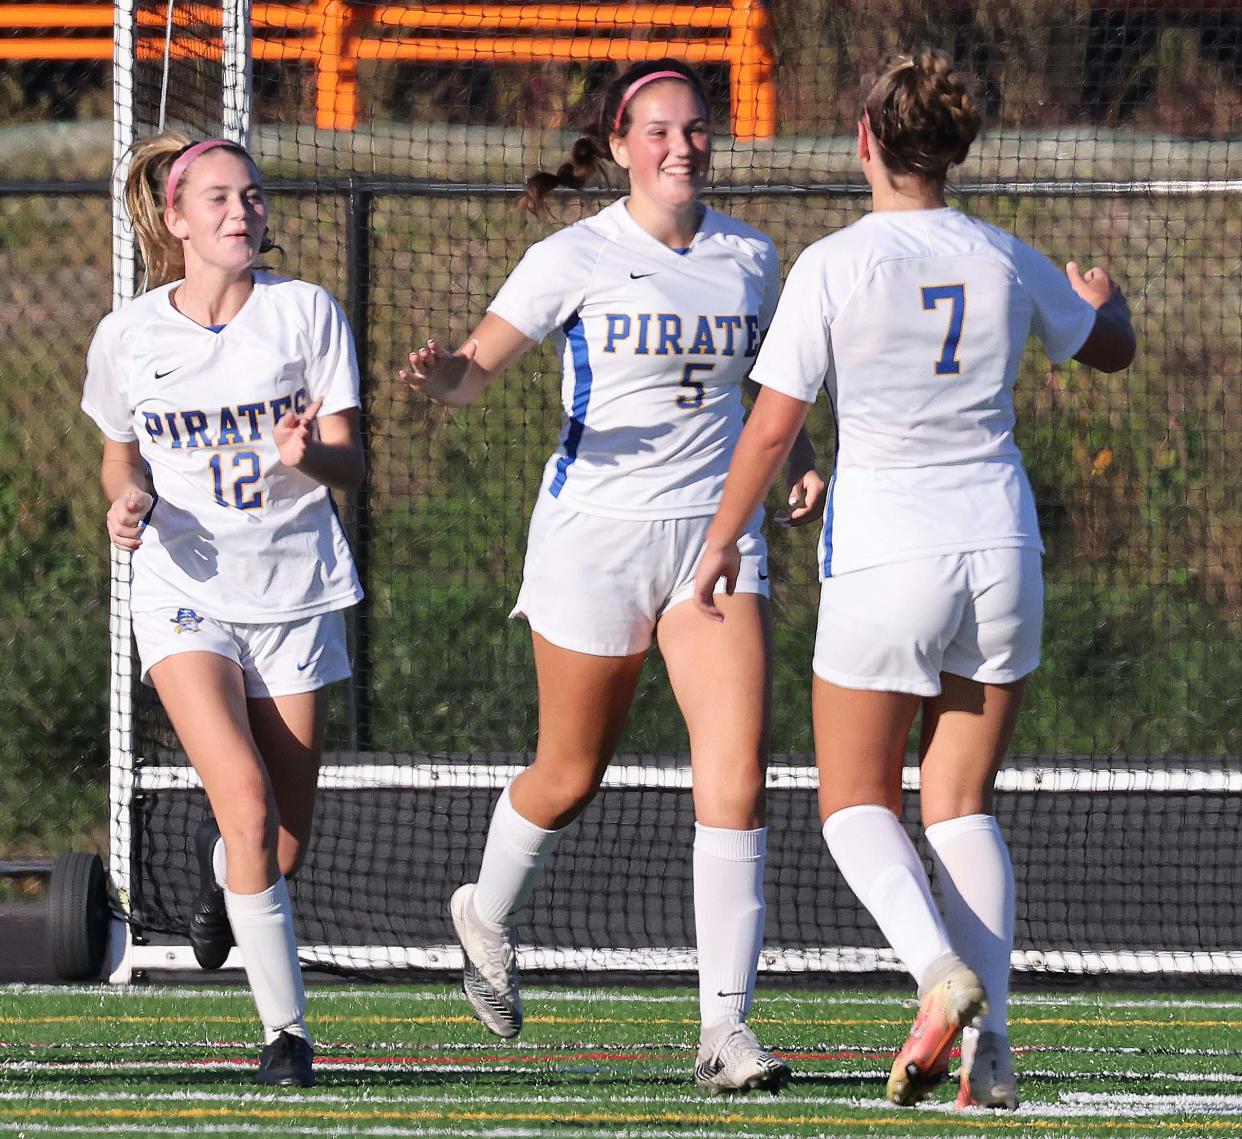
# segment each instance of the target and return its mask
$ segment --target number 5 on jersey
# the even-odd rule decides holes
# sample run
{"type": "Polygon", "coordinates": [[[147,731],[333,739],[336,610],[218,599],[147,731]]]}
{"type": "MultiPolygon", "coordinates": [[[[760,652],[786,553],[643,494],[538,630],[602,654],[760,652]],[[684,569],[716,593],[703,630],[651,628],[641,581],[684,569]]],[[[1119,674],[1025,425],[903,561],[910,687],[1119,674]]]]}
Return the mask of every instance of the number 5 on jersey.
{"type": "Polygon", "coordinates": [[[934,372],[937,376],[960,375],[961,366],[957,353],[963,326],[965,306],[965,284],[959,284],[922,287],[922,306],[924,310],[934,310],[943,299],[950,302],[949,323],[940,358],[934,363],[934,372]]]}
{"type": "Polygon", "coordinates": [[[714,369],[715,363],[697,363],[685,363],[682,378],[679,387],[689,389],[690,394],[684,394],[677,396],[676,405],[683,410],[697,410],[703,406],[705,395],[705,385],[703,381],[693,378],[696,372],[708,373],[714,369]]]}

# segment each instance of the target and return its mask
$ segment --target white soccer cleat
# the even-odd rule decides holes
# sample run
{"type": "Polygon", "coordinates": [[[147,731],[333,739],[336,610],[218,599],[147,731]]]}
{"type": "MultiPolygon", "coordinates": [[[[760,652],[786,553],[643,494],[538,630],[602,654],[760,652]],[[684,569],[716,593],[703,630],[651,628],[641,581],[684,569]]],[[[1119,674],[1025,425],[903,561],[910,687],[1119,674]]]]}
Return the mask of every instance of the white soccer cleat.
{"type": "Polygon", "coordinates": [[[512,928],[497,930],[487,925],[478,915],[473,904],[476,883],[467,883],[458,888],[452,896],[450,906],[453,923],[463,951],[462,990],[481,1023],[501,1038],[512,1038],[520,1032],[523,1020],[516,961],[516,938],[512,928]]]}
{"type": "Polygon", "coordinates": [[[791,1069],[785,1061],[774,1056],[761,1044],[747,1024],[720,1021],[704,1032],[694,1072],[694,1084],[716,1095],[747,1092],[753,1088],[775,1093],[779,1091],[791,1080],[791,1069]]]}
{"type": "Polygon", "coordinates": [[[967,1028],[963,1031],[961,1049],[960,1085],[956,1105],[961,1108],[976,1106],[996,1109],[1015,1110],[1018,1106],[1016,1078],[1013,1068],[1011,1051],[1008,1039],[1000,1034],[967,1028]]]}

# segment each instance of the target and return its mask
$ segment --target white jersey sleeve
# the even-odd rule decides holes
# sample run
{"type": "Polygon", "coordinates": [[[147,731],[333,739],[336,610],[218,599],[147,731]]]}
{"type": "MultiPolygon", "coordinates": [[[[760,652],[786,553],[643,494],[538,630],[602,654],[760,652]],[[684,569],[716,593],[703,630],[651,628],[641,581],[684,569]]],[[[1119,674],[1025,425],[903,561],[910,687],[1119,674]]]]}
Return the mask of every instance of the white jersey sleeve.
{"type": "Polygon", "coordinates": [[[530,340],[540,342],[559,329],[580,309],[585,299],[593,268],[604,245],[602,240],[582,240],[584,229],[574,229],[572,237],[565,236],[571,231],[561,231],[534,245],[525,253],[489,306],[487,310],[505,320],[530,340]]]}
{"type": "Polygon", "coordinates": [[[791,269],[751,374],[752,380],[792,397],[812,404],[832,372],[832,347],[831,326],[836,310],[833,282],[822,270],[823,261],[813,245],[801,254],[791,269]]]}
{"type": "Polygon", "coordinates": [[[764,284],[764,291],[759,312],[760,329],[765,336],[773,321],[777,310],[781,293],[781,286],[779,256],[774,245],[769,245],[763,252],[759,259],[762,269],[764,284]]]}
{"type": "Polygon", "coordinates": [[[122,443],[136,442],[138,438],[133,426],[132,408],[126,387],[124,369],[120,366],[119,355],[123,350],[121,326],[112,313],[108,314],[99,322],[88,350],[87,370],[81,407],[90,416],[109,439],[122,443]]]}
{"type": "Polygon", "coordinates": [[[360,405],[360,385],[355,343],[346,317],[337,301],[324,288],[314,286],[310,308],[309,346],[306,373],[309,396],[312,400],[322,397],[324,402],[318,414],[329,415],[360,405]]]}
{"type": "Polygon", "coordinates": [[[1045,256],[1019,240],[1012,239],[1012,254],[1017,275],[1033,304],[1031,330],[1042,343],[1049,358],[1054,363],[1061,363],[1076,354],[1089,336],[1095,321],[1095,309],[1074,291],[1065,273],[1045,256]]]}

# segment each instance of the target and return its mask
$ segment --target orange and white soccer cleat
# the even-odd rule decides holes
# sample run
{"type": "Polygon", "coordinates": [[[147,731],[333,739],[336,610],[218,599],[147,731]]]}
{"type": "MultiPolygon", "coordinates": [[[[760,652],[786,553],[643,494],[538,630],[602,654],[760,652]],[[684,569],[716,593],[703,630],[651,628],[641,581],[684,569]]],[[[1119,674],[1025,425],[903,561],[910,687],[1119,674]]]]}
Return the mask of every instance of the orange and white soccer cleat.
{"type": "Polygon", "coordinates": [[[963,1030],[961,1049],[960,1085],[956,1105],[960,1108],[977,1106],[986,1108],[1014,1110],[1018,1107],[1017,1089],[1010,1046],[1006,1037],[994,1032],[980,1032],[971,1027],[963,1030]]]}
{"type": "Polygon", "coordinates": [[[977,976],[966,965],[958,965],[926,993],[907,1040],[894,1061],[886,1089],[887,1098],[897,1105],[908,1105],[918,1102],[933,1090],[948,1074],[951,1052],[960,1031],[966,1026],[974,1026],[987,1011],[986,993],[977,976]]]}

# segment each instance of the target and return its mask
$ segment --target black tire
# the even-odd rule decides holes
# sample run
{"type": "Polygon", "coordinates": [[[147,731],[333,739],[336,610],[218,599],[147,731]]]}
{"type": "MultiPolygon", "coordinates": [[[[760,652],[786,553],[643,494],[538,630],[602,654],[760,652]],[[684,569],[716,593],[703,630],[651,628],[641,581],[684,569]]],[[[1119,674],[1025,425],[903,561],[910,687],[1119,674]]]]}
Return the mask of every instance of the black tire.
{"type": "Polygon", "coordinates": [[[67,851],[58,855],[53,864],[49,892],[48,936],[54,971],[63,980],[89,980],[99,976],[105,953],[110,918],[103,863],[98,855],[67,851]]]}

